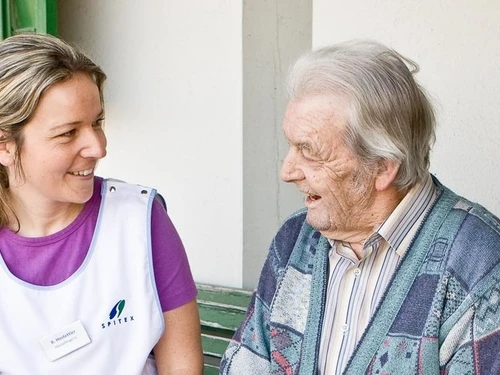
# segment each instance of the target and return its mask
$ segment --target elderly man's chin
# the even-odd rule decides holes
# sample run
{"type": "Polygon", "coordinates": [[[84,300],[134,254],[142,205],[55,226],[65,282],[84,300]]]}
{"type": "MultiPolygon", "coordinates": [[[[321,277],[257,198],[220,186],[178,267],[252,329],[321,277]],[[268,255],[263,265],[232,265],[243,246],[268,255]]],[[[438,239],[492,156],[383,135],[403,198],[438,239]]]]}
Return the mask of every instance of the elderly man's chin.
{"type": "Polygon", "coordinates": [[[306,219],[307,223],[315,229],[321,232],[333,229],[333,225],[329,214],[325,212],[318,212],[314,209],[309,209],[307,213],[306,219]]]}

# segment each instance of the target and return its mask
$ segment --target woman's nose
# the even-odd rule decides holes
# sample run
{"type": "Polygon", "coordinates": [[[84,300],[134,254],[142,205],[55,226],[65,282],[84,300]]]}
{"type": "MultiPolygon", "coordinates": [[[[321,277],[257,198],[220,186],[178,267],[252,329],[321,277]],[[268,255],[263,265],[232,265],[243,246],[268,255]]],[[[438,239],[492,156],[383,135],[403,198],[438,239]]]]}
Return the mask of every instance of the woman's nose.
{"type": "Polygon", "coordinates": [[[95,129],[93,128],[88,130],[85,135],[84,144],[81,153],[83,157],[90,158],[100,159],[106,156],[107,153],[106,149],[107,141],[106,137],[102,129],[95,129]]]}

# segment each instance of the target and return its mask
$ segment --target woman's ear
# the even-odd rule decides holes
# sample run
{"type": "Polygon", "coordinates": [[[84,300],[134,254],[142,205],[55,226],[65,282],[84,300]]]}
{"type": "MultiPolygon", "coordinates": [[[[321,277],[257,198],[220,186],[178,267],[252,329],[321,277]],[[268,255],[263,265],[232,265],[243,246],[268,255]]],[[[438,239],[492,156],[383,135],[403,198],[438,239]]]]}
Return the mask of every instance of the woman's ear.
{"type": "Polygon", "coordinates": [[[376,177],[375,182],[375,186],[376,190],[381,191],[385,190],[391,186],[395,179],[399,170],[400,164],[394,161],[388,160],[383,160],[380,162],[378,175],[376,177]]]}
{"type": "Polygon", "coordinates": [[[6,139],[3,132],[0,129],[0,162],[3,166],[8,167],[13,166],[15,162],[16,147],[14,141],[6,139]]]}

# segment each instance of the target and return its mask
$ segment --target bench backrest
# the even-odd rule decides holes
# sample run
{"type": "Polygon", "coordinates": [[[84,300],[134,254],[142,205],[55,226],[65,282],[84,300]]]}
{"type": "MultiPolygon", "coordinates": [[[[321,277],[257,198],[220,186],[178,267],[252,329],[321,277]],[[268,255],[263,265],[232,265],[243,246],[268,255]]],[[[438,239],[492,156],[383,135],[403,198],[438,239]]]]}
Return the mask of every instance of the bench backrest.
{"type": "Polygon", "coordinates": [[[219,374],[219,364],[223,354],[228,346],[229,342],[245,316],[248,305],[252,296],[252,292],[239,289],[215,286],[203,284],[197,284],[198,290],[198,296],[197,298],[200,316],[203,349],[205,366],[204,371],[204,375],[212,375],[219,374]]]}

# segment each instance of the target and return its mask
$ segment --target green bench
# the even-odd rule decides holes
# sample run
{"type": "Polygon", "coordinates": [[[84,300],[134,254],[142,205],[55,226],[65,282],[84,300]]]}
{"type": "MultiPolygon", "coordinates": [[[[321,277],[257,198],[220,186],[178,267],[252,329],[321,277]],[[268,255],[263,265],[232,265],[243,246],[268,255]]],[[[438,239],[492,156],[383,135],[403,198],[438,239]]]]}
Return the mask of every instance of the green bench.
{"type": "Polygon", "coordinates": [[[198,295],[197,299],[200,315],[202,342],[204,358],[204,375],[218,375],[220,361],[233,335],[245,316],[247,307],[251,298],[252,292],[239,289],[215,286],[203,284],[197,284],[198,290],[198,295]]]}

